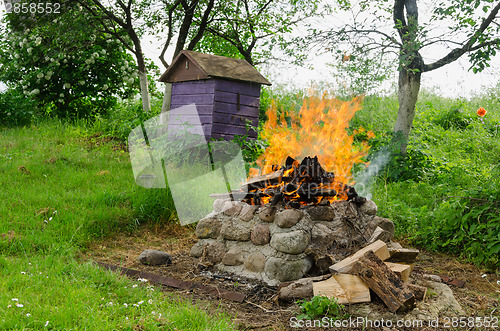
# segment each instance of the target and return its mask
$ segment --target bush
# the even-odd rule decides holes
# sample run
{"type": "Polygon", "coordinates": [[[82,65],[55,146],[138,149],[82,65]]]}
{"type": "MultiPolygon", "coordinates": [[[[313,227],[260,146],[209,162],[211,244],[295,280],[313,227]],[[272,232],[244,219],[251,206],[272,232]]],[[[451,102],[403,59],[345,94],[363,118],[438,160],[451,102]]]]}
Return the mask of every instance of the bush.
{"type": "Polygon", "coordinates": [[[29,125],[37,114],[38,110],[34,102],[30,98],[25,98],[23,94],[15,90],[10,89],[0,94],[0,125],[9,126],[18,126],[29,125]]]}

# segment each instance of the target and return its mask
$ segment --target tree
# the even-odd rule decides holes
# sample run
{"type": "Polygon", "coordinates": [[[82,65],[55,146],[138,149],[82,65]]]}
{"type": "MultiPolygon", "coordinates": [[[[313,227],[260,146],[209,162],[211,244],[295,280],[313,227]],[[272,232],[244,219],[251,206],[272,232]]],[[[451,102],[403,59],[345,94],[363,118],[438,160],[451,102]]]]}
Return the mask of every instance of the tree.
{"type": "Polygon", "coordinates": [[[492,0],[451,0],[439,3],[434,2],[424,3],[427,9],[423,12],[431,12],[430,18],[423,24],[419,19],[419,11],[416,0],[387,0],[375,1],[363,0],[354,5],[348,0],[340,0],[339,9],[352,13],[352,22],[344,26],[324,31],[313,31],[312,37],[318,46],[328,44],[331,48],[340,46],[360,54],[385,57],[390,54],[395,54],[399,62],[398,69],[399,73],[398,90],[399,109],[394,131],[402,137],[399,148],[402,153],[406,153],[408,139],[415,114],[415,107],[419,93],[422,74],[439,68],[455,61],[464,55],[468,55],[471,65],[471,69],[474,73],[482,71],[485,67],[489,66],[488,62],[500,47],[500,38],[498,37],[500,30],[499,18],[500,2],[492,0]],[[448,24],[447,31],[436,28],[444,23],[448,24]],[[446,50],[435,59],[441,48],[446,50]],[[386,26],[392,20],[392,25],[386,26]]]}
{"type": "Polygon", "coordinates": [[[143,52],[140,38],[143,31],[144,24],[140,21],[140,17],[149,4],[147,1],[140,3],[133,0],[117,0],[106,5],[101,0],[74,0],[79,4],[98,21],[105,32],[111,35],[135,56],[140,85],[141,97],[144,112],[149,112],[150,108],[150,98],[149,94],[146,59],[143,52]]]}
{"type": "Polygon", "coordinates": [[[63,4],[60,13],[35,15],[19,13],[7,14],[6,23],[1,32],[0,45],[0,79],[8,83],[10,87],[18,90],[26,96],[36,100],[38,104],[50,112],[54,111],[59,116],[86,116],[94,112],[105,111],[115,102],[117,96],[125,97],[134,92],[133,85],[136,75],[133,69],[133,59],[108,35],[100,32],[93,20],[74,5],[63,4]]]}

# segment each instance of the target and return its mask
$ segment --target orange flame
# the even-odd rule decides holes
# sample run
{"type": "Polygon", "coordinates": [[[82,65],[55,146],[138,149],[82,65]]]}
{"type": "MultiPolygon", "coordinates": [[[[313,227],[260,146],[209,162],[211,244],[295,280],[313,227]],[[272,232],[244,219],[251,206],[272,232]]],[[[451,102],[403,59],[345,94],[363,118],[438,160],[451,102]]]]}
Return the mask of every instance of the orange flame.
{"type": "MultiPolygon", "coordinates": [[[[309,97],[305,98],[302,106],[298,114],[290,112],[278,114],[277,108],[274,102],[267,111],[268,120],[261,133],[262,137],[268,141],[270,145],[256,162],[263,174],[272,173],[272,165],[283,165],[287,156],[298,160],[308,156],[317,156],[324,169],[335,174],[335,181],[352,185],[353,183],[351,172],[354,163],[363,163],[362,158],[367,155],[369,148],[366,142],[362,142],[360,146],[355,146],[353,136],[348,135],[347,130],[350,121],[362,105],[362,97],[358,97],[350,101],[344,102],[329,96],[325,92],[320,98],[310,93],[309,97]]],[[[250,177],[258,175],[259,171],[251,168],[250,177]]],[[[372,138],[374,134],[369,130],[366,137],[372,138]]]]}

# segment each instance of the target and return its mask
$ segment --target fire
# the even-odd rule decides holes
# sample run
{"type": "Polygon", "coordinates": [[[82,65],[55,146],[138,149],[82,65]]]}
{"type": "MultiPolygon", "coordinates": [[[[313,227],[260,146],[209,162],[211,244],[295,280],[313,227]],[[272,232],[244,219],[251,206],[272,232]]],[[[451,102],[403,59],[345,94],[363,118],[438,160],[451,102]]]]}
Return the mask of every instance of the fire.
{"type": "MultiPolygon", "coordinates": [[[[305,98],[302,106],[298,114],[292,112],[282,113],[278,116],[277,106],[274,102],[267,111],[268,120],[261,133],[262,137],[268,141],[270,145],[257,161],[261,173],[256,169],[251,169],[250,177],[267,174],[275,170],[272,166],[283,165],[288,156],[298,160],[308,156],[317,156],[322,167],[329,172],[334,172],[336,183],[354,184],[351,171],[354,164],[363,162],[362,158],[367,155],[369,148],[366,142],[362,142],[360,146],[355,146],[353,136],[349,135],[347,131],[350,121],[358,110],[362,108],[362,97],[355,98],[351,101],[342,101],[325,94],[319,97],[310,92],[309,98],[305,98]]],[[[366,136],[370,138],[374,136],[373,132],[368,131],[366,136]]],[[[338,184],[331,188],[337,189],[338,184]]]]}

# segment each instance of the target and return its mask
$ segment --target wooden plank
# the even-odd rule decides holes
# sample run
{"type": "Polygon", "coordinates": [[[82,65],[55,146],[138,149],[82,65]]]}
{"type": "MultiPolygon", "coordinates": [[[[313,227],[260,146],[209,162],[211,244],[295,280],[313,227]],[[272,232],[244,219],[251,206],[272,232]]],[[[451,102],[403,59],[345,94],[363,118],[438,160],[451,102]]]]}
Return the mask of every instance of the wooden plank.
{"type": "MultiPolygon", "coordinates": [[[[215,96],[215,101],[234,104],[237,104],[237,93],[226,92],[222,91],[216,91],[215,96]]],[[[250,106],[258,107],[260,102],[260,98],[258,97],[249,96],[245,95],[240,95],[240,105],[243,106],[243,105],[250,106]]]]}
{"type": "Polygon", "coordinates": [[[384,260],[390,256],[386,243],[380,240],[378,240],[373,243],[367,246],[341,261],[329,267],[332,273],[349,273],[356,262],[360,258],[367,252],[371,250],[381,259],[384,260]]]}
{"type": "Polygon", "coordinates": [[[243,116],[259,117],[259,111],[258,106],[249,106],[241,105],[239,111],[236,104],[215,101],[214,104],[214,112],[232,114],[237,114],[243,116]]]}
{"type": "MultiPolygon", "coordinates": [[[[213,113],[214,109],[214,105],[199,105],[197,104],[195,105],[199,115],[210,115],[213,113]]],[[[171,110],[185,106],[186,104],[178,103],[182,100],[176,100],[176,103],[171,103],[171,110]]]]}
{"type": "Polygon", "coordinates": [[[415,308],[415,296],[399,277],[387,267],[384,263],[374,252],[370,250],[360,257],[354,265],[352,271],[362,279],[377,295],[386,305],[390,311],[394,313],[396,312],[400,313],[415,308]]]}
{"type": "Polygon", "coordinates": [[[427,288],[426,287],[413,284],[407,284],[407,285],[410,290],[414,295],[416,299],[421,301],[425,300],[427,292],[427,288]]]}
{"type": "Polygon", "coordinates": [[[316,296],[320,295],[325,296],[329,298],[336,298],[339,304],[348,304],[349,302],[347,295],[345,291],[339,283],[334,277],[328,279],[320,282],[315,282],[311,285],[313,285],[313,295],[316,296]]]}
{"type": "Polygon", "coordinates": [[[187,82],[177,83],[173,84],[172,89],[172,95],[198,94],[204,94],[211,93],[213,94],[215,90],[215,85],[213,81],[209,80],[201,81],[187,82]]]}
{"type": "Polygon", "coordinates": [[[244,183],[242,184],[241,189],[244,191],[249,191],[253,189],[256,189],[264,187],[268,185],[273,185],[278,183],[283,174],[283,170],[279,170],[271,173],[259,176],[256,176],[251,178],[244,183]]]}
{"type": "Polygon", "coordinates": [[[245,82],[241,82],[228,80],[218,79],[214,79],[215,83],[215,89],[218,91],[232,92],[255,97],[260,97],[260,89],[261,85],[257,83],[245,82]]]}
{"type": "Polygon", "coordinates": [[[234,114],[214,113],[213,116],[213,122],[216,123],[221,123],[240,126],[245,126],[248,120],[250,122],[252,126],[257,127],[258,125],[258,118],[255,117],[245,116],[234,114]]]}
{"type": "Polygon", "coordinates": [[[410,265],[395,263],[388,262],[384,262],[387,266],[403,280],[403,282],[408,282],[411,272],[411,267],[410,265]]]}
{"type": "MultiPolygon", "coordinates": [[[[212,133],[211,137],[215,139],[220,139],[229,140],[229,141],[234,139],[234,135],[230,134],[224,134],[216,133],[212,133]]],[[[246,139],[252,139],[257,138],[258,134],[255,132],[250,132],[247,136],[248,138],[246,139]]]]}
{"type": "Polygon", "coordinates": [[[225,134],[240,135],[246,135],[256,131],[251,129],[247,130],[247,128],[243,126],[232,126],[225,124],[217,123],[213,123],[212,126],[212,132],[215,133],[225,134]]]}
{"type": "Polygon", "coordinates": [[[411,264],[414,263],[419,253],[419,250],[415,249],[401,248],[389,248],[390,257],[389,261],[394,262],[399,262],[411,264]]]}
{"type": "Polygon", "coordinates": [[[193,124],[193,125],[198,124],[211,124],[212,122],[212,118],[210,115],[206,115],[184,114],[176,114],[173,118],[169,118],[169,124],[174,125],[180,125],[184,123],[193,124]]]}
{"type": "Polygon", "coordinates": [[[212,93],[206,93],[208,94],[204,94],[182,95],[172,95],[171,104],[172,105],[182,105],[195,104],[196,106],[201,105],[213,105],[214,103],[214,94],[212,93]]]}

